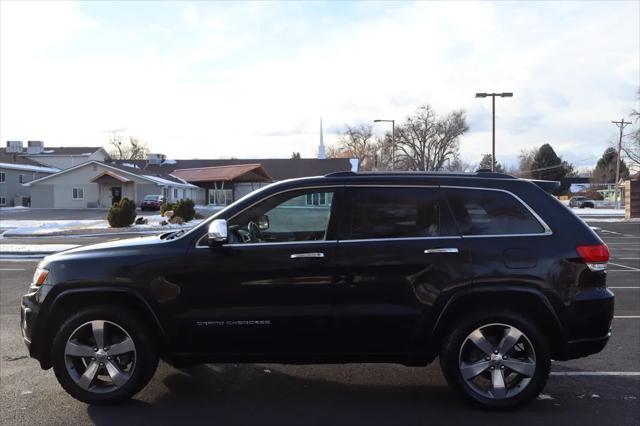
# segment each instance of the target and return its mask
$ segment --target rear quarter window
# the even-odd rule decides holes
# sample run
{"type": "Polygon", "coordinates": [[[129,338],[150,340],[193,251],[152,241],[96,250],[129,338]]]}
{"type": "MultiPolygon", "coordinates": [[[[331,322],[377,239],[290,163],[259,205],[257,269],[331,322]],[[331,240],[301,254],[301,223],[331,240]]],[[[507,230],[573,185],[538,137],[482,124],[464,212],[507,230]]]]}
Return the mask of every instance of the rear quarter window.
{"type": "Polygon", "coordinates": [[[499,235],[532,234],[544,233],[545,229],[535,216],[517,199],[509,193],[494,190],[474,189],[447,189],[447,198],[453,214],[462,235],[499,235]]]}

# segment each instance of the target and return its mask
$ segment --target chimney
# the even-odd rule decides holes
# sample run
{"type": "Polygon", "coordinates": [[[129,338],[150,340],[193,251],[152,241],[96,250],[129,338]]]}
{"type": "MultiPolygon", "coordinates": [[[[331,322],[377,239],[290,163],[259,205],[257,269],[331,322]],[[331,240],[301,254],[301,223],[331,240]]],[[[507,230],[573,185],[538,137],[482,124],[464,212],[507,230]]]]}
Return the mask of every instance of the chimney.
{"type": "Polygon", "coordinates": [[[22,153],[23,149],[23,142],[21,141],[7,141],[6,144],[6,148],[5,152],[7,153],[11,153],[15,154],[22,153]]]}
{"type": "Polygon", "coordinates": [[[28,141],[27,154],[41,154],[44,150],[44,145],[43,141],[28,141]]]}

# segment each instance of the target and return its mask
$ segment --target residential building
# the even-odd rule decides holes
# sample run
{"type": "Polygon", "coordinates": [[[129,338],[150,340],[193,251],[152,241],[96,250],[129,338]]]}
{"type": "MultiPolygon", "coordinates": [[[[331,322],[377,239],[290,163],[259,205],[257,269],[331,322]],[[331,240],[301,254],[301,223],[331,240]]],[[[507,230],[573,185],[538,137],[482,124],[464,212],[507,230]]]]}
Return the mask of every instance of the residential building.
{"type": "Polygon", "coordinates": [[[108,164],[97,161],[89,161],[33,181],[27,184],[31,189],[32,207],[76,209],[85,208],[106,208],[126,197],[139,204],[146,195],[164,195],[167,200],[171,202],[186,198],[192,199],[197,203],[204,203],[204,190],[195,185],[169,175],[164,176],[152,175],[142,170],[116,164],[108,164]]]}
{"type": "Polygon", "coordinates": [[[125,166],[131,169],[142,171],[146,174],[154,176],[171,176],[179,178],[198,186],[206,190],[203,203],[214,205],[227,205],[252,191],[272,182],[288,179],[312,176],[320,176],[335,172],[358,170],[358,162],[354,159],[342,158],[320,159],[315,158],[307,159],[206,159],[147,161],[141,160],[112,161],[107,163],[125,166]]]}
{"type": "Polygon", "coordinates": [[[240,164],[238,165],[231,165],[197,168],[177,169],[171,172],[171,175],[196,185],[206,190],[205,204],[225,206],[229,204],[235,200],[271,182],[272,179],[260,164],[240,164]]]}
{"type": "Polygon", "coordinates": [[[61,169],[70,168],[89,161],[105,161],[110,159],[110,155],[104,148],[100,147],[45,147],[43,141],[28,141],[28,145],[25,151],[22,155],[27,158],[45,166],[61,169]]]}
{"type": "Polygon", "coordinates": [[[26,157],[11,152],[10,148],[8,153],[4,149],[0,149],[0,207],[17,206],[30,206],[30,188],[23,184],[60,171],[58,168],[46,167],[26,157]]]}

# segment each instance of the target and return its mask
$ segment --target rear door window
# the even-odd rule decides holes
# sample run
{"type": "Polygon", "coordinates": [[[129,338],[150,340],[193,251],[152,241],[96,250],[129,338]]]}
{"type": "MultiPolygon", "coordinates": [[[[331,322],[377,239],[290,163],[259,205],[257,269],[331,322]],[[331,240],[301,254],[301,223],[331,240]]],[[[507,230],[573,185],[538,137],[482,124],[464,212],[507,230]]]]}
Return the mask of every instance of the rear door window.
{"type": "Polygon", "coordinates": [[[446,205],[431,188],[365,187],[354,187],[350,189],[351,199],[351,219],[349,239],[380,239],[434,237],[456,235],[452,219],[446,205]]]}
{"type": "Polygon", "coordinates": [[[462,235],[498,235],[531,234],[543,233],[545,230],[541,224],[527,208],[518,200],[508,193],[494,190],[462,189],[446,189],[448,200],[454,217],[462,235]]]}

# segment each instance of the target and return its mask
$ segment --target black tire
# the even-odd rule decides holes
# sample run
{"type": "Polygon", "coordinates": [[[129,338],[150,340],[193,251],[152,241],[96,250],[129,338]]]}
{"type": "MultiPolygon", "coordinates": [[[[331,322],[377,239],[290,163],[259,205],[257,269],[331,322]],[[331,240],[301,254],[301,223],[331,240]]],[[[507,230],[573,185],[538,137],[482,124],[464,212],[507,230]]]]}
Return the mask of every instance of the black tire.
{"type": "Polygon", "coordinates": [[[441,347],[440,356],[441,368],[450,387],[463,396],[465,400],[478,407],[491,410],[506,410],[520,406],[536,398],[546,385],[550,370],[550,353],[549,344],[540,329],[532,319],[520,313],[507,310],[494,309],[483,311],[474,311],[461,320],[450,330],[441,347]],[[460,368],[460,359],[462,346],[469,335],[475,330],[487,325],[496,323],[503,324],[516,328],[522,332],[528,339],[535,352],[535,371],[523,389],[513,396],[500,399],[496,399],[484,396],[475,391],[467,380],[462,375],[460,368]]]}
{"type": "Polygon", "coordinates": [[[111,306],[91,306],[83,309],[73,315],[60,326],[53,342],[51,356],[54,372],[60,384],[72,397],[87,404],[102,405],[115,404],[128,399],[141,390],[148,383],[155,373],[159,361],[157,344],[148,326],[143,318],[128,310],[111,306]],[[78,385],[67,369],[65,349],[68,340],[73,333],[84,324],[99,320],[107,321],[121,327],[130,336],[135,346],[135,363],[128,380],[122,386],[108,392],[98,393],[87,390],[78,385]]]}

